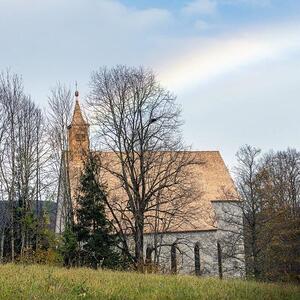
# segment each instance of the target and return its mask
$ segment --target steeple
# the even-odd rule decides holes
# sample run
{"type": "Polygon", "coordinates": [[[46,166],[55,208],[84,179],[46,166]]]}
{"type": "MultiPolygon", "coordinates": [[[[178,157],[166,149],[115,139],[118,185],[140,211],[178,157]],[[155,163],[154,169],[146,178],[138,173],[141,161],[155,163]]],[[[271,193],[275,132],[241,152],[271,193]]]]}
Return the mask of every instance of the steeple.
{"type": "Polygon", "coordinates": [[[81,110],[79,102],[79,93],[76,89],[75,94],[75,105],[72,120],[70,126],[71,128],[74,125],[88,125],[88,124],[84,119],[81,110]]]}
{"type": "Polygon", "coordinates": [[[85,120],[82,113],[79,102],[79,93],[76,87],[75,98],[75,105],[72,119],[71,123],[68,127],[69,135],[69,150],[71,154],[71,158],[78,159],[84,154],[85,156],[89,150],[89,136],[88,132],[89,124],[85,120]]]}

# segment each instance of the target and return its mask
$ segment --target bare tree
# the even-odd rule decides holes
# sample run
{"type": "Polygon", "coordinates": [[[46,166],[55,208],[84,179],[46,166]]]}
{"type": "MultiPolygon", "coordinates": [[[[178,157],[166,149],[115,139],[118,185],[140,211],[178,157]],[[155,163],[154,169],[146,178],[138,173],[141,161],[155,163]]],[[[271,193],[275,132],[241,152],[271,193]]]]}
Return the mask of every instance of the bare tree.
{"type": "Polygon", "coordinates": [[[2,181],[0,179],[0,264],[3,262],[4,258],[4,250],[6,233],[8,228],[7,227],[9,226],[7,226],[9,218],[9,213],[8,208],[7,201],[5,201],[5,188],[2,181]]]}
{"type": "MultiPolygon", "coordinates": [[[[68,154],[68,125],[70,124],[72,113],[73,100],[71,90],[59,82],[55,87],[51,89],[51,93],[48,99],[49,111],[47,117],[47,121],[48,129],[47,133],[51,154],[51,165],[50,174],[52,182],[52,192],[53,198],[57,200],[58,205],[57,210],[57,220],[64,220],[67,208],[66,205],[59,205],[62,203],[67,204],[71,201],[59,201],[58,198],[62,196],[65,200],[70,198],[68,172],[68,165],[67,167],[68,158],[63,156],[68,154]],[[61,195],[56,192],[64,190],[63,195],[61,195]],[[63,185],[63,187],[59,187],[59,183],[63,185]]],[[[60,231],[64,229],[64,224],[57,224],[57,230],[60,231]]]]}
{"type": "Polygon", "coordinates": [[[42,136],[43,126],[43,117],[41,111],[34,103],[24,92],[21,77],[12,74],[8,71],[0,75],[0,109],[1,113],[0,128],[0,175],[1,197],[3,204],[3,209],[7,209],[9,218],[3,216],[1,240],[1,254],[3,257],[4,233],[9,229],[11,259],[13,262],[17,254],[23,254],[25,250],[32,246],[36,235],[34,219],[35,219],[38,206],[41,200],[41,191],[44,187],[43,177],[45,177],[44,167],[46,162],[46,153],[42,136]]]}
{"type": "Polygon", "coordinates": [[[10,218],[10,238],[11,258],[14,262],[15,254],[15,232],[14,228],[15,216],[15,208],[17,177],[16,159],[17,151],[17,130],[18,120],[17,115],[20,109],[21,104],[24,97],[23,88],[21,78],[16,75],[11,75],[8,70],[7,72],[1,73],[0,79],[0,98],[2,109],[2,124],[1,143],[2,141],[1,150],[1,179],[5,187],[6,197],[9,204],[10,218]]]}
{"type": "Polygon", "coordinates": [[[246,265],[248,275],[253,276],[257,279],[266,279],[270,280],[283,279],[294,276],[299,272],[299,265],[298,261],[299,253],[300,210],[299,206],[300,190],[300,153],[295,150],[290,149],[276,152],[272,151],[262,156],[259,149],[249,146],[243,146],[237,154],[239,164],[236,170],[236,180],[240,195],[243,201],[239,204],[243,212],[244,222],[244,237],[245,243],[246,265]]]}
{"type": "Polygon", "coordinates": [[[51,93],[48,99],[49,111],[47,116],[49,141],[52,151],[53,159],[54,163],[53,165],[55,173],[59,175],[62,154],[68,147],[68,132],[67,128],[70,123],[71,119],[73,103],[73,99],[72,94],[70,89],[60,83],[58,83],[55,87],[51,89],[51,93]]]}
{"type": "Polygon", "coordinates": [[[264,200],[263,214],[267,216],[268,222],[268,243],[264,253],[265,260],[264,263],[264,276],[269,279],[274,280],[295,280],[300,271],[299,257],[300,255],[300,243],[299,239],[300,229],[300,153],[294,149],[287,149],[286,151],[270,152],[265,155],[262,164],[262,168],[264,176],[263,181],[262,197],[264,200]]]}
{"type": "Polygon", "coordinates": [[[252,274],[257,278],[259,278],[261,271],[261,262],[259,259],[262,248],[261,241],[261,235],[263,235],[263,224],[264,220],[262,219],[260,214],[262,206],[261,189],[260,167],[259,156],[262,150],[247,145],[242,147],[237,154],[238,165],[235,170],[236,178],[236,183],[242,200],[240,204],[243,212],[244,220],[244,233],[246,253],[246,265],[248,274],[252,274]]]}
{"type": "MultiPolygon", "coordinates": [[[[4,262],[3,261],[4,253],[4,248],[5,234],[7,222],[7,215],[8,215],[6,202],[5,201],[6,196],[6,192],[4,180],[3,180],[1,174],[0,177],[0,263],[4,262]]],[[[4,118],[0,118],[0,166],[2,166],[4,157],[3,158],[4,143],[4,139],[6,128],[4,120],[4,118]]],[[[2,104],[3,99],[3,95],[1,91],[0,97],[1,101],[0,108],[0,115],[3,116],[4,114],[4,108],[2,104]]]]}
{"type": "Polygon", "coordinates": [[[46,166],[48,158],[45,142],[43,139],[43,132],[44,128],[43,117],[41,111],[29,97],[24,97],[18,115],[18,119],[17,126],[18,130],[17,139],[17,155],[16,159],[17,171],[17,202],[18,212],[17,214],[20,228],[21,242],[20,248],[21,250],[21,255],[23,255],[24,251],[32,246],[34,236],[36,235],[36,230],[32,226],[36,226],[34,221],[36,217],[40,217],[40,204],[43,199],[41,193],[47,183],[43,179],[45,178],[46,166]]]}
{"type": "Polygon", "coordinates": [[[125,250],[129,254],[128,234],[133,235],[134,245],[134,252],[133,259],[137,266],[143,265],[144,259],[143,249],[144,243],[144,230],[164,231],[171,227],[180,227],[183,222],[188,222],[184,209],[188,207],[193,199],[190,192],[192,188],[189,173],[192,165],[198,163],[193,155],[183,144],[180,130],[182,123],[180,116],[180,109],[171,93],[162,88],[151,71],[140,68],[130,68],[123,66],[119,66],[110,70],[105,68],[93,73],[91,81],[91,92],[88,99],[88,105],[93,112],[92,116],[102,148],[113,152],[113,156],[108,159],[103,152],[102,166],[113,178],[115,191],[111,191],[111,197],[107,204],[113,217],[113,222],[122,239],[125,250]],[[151,228],[150,224],[155,224],[155,228],[151,228]]]}

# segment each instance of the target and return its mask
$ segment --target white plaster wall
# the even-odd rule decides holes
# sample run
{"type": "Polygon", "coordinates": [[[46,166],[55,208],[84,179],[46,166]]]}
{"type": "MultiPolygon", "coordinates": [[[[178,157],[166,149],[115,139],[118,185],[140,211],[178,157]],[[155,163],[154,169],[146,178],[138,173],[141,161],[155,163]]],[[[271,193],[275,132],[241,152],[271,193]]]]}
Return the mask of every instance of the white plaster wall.
{"type": "Polygon", "coordinates": [[[217,234],[217,238],[220,242],[222,248],[223,256],[223,267],[224,273],[228,276],[236,276],[241,277],[245,276],[245,260],[244,249],[243,226],[243,216],[242,211],[240,207],[240,202],[234,201],[218,201],[212,203],[215,211],[216,217],[216,222],[218,229],[217,234]]]}
{"type": "MultiPolygon", "coordinates": [[[[242,220],[242,214],[240,209],[236,202],[223,202],[214,202],[213,206],[215,210],[217,230],[207,231],[182,232],[172,233],[167,233],[159,235],[159,248],[160,252],[159,259],[160,270],[163,272],[170,272],[171,268],[171,244],[177,243],[177,269],[179,274],[195,274],[195,267],[194,248],[197,242],[200,247],[200,258],[201,274],[204,276],[219,276],[218,265],[217,243],[219,240],[222,250],[222,264],[224,277],[243,277],[245,273],[244,250],[242,220]]],[[[146,256],[146,251],[147,245],[154,245],[154,234],[146,234],[144,238],[144,250],[146,256]]]]}
{"type": "MultiPolygon", "coordinates": [[[[170,272],[171,268],[171,245],[176,242],[177,248],[177,269],[179,274],[195,274],[195,267],[194,248],[197,242],[199,243],[200,249],[200,258],[201,274],[204,275],[214,276],[218,275],[217,252],[216,235],[216,231],[199,231],[197,232],[167,233],[160,236],[161,240],[160,244],[163,245],[158,249],[161,251],[159,257],[160,259],[159,263],[161,272],[170,272]]],[[[153,245],[154,236],[148,233],[145,237],[145,252],[148,245],[153,245]]]]}

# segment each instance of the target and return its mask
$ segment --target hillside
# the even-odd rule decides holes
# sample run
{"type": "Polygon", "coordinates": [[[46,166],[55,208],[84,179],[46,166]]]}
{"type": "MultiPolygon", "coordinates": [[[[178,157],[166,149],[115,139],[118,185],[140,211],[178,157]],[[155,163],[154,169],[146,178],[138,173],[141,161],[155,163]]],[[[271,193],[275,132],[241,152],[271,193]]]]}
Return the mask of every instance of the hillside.
{"type": "Polygon", "coordinates": [[[174,276],[148,275],[133,273],[105,271],[95,271],[88,269],[81,268],[77,269],[67,269],[55,267],[41,266],[28,266],[7,264],[0,267],[0,299],[95,299],[204,299],[296,299],[300,299],[300,288],[295,286],[268,284],[259,283],[236,280],[225,280],[221,282],[217,279],[208,278],[206,279],[187,276],[174,276]]]}

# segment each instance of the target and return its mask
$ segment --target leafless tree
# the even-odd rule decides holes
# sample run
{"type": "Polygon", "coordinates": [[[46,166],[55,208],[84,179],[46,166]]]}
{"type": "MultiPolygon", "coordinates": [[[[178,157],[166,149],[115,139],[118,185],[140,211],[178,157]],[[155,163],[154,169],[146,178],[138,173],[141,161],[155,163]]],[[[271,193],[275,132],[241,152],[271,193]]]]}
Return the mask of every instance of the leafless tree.
{"type": "MultiPolygon", "coordinates": [[[[68,168],[67,163],[68,159],[62,155],[67,155],[68,145],[68,128],[67,128],[71,121],[73,101],[71,90],[59,82],[55,87],[51,89],[51,93],[48,99],[49,110],[47,116],[47,121],[48,131],[47,129],[48,142],[50,146],[51,158],[51,168],[49,174],[52,182],[51,191],[54,199],[57,200],[58,205],[57,210],[57,215],[59,220],[63,220],[66,209],[65,205],[61,206],[60,203],[69,203],[69,201],[59,201],[59,197],[66,199],[70,199],[69,191],[68,168]],[[61,195],[56,192],[64,190],[64,195],[61,195]],[[65,185],[60,189],[59,184],[65,185]]],[[[59,230],[63,230],[64,224],[59,224],[59,230]]]]}
{"type": "MultiPolygon", "coordinates": [[[[0,262],[1,264],[3,262],[4,252],[5,228],[6,230],[7,217],[8,213],[7,212],[7,206],[5,200],[5,185],[1,175],[0,178],[0,229],[0,262]]],[[[4,118],[0,118],[0,165],[2,166],[3,161],[4,139],[6,129],[5,125],[4,118]]],[[[3,105],[0,105],[0,116],[4,116],[4,109],[3,105]]],[[[0,95],[2,100],[3,95],[2,94],[2,93],[0,95]]]]}
{"type": "Polygon", "coordinates": [[[62,154],[68,147],[68,132],[67,128],[70,123],[73,104],[73,100],[71,90],[64,85],[58,83],[55,87],[51,89],[51,93],[48,98],[48,102],[49,110],[47,115],[47,119],[49,140],[52,152],[54,165],[53,163],[54,172],[59,175],[62,154]]]}
{"type": "Polygon", "coordinates": [[[9,213],[8,208],[7,201],[5,201],[5,188],[2,181],[0,179],[0,264],[3,262],[4,258],[4,249],[6,233],[8,228],[7,229],[7,225],[9,218],[9,213]]]}
{"type": "MultiPolygon", "coordinates": [[[[29,97],[25,97],[22,102],[18,116],[17,155],[16,159],[17,169],[17,191],[18,207],[20,222],[21,246],[21,254],[32,245],[33,236],[36,235],[35,225],[33,221],[33,212],[35,212],[35,217],[41,217],[41,210],[40,205],[42,200],[46,199],[41,196],[48,184],[47,175],[48,157],[47,148],[44,138],[44,120],[41,111],[29,97]]],[[[38,241],[37,237],[36,242],[38,241]]]]}
{"type": "Polygon", "coordinates": [[[271,206],[275,209],[281,208],[282,209],[286,209],[289,215],[289,218],[295,219],[299,216],[300,196],[300,154],[297,150],[293,149],[288,149],[285,151],[272,152],[267,153],[264,157],[263,163],[263,167],[268,176],[267,179],[272,188],[272,197],[271,206]]]}
{"type": "MultiPolygon", "coordinates": [[[[21,77],[13,74],[8,71],[0,74],[0,109],[1,113],[0,128],[0,166],[1,200],[5,202],[4,208],[8,209],[9,218],[5,217],[5,224],[9,229],[11,259],[13,262],[17,254],[23,254],[24,250],[32,245],[35,233],[33,231],[33,220],[41,200],[41,192],[44,187],[43,178],[47,177],[43,171],[46,161],[46,150],[44,146],[43,135],[43,119],[41,111],[24,92],[21,77]]],[[[2,247],[4,242],[2,233],[2,247]]],[[[6,231],[4,227],[2,232],[6,231]]]]}
{"type": "Polygon", "coordinates": [[[141,68],[129,68],[122,65],[111,69],[104,68],[93,73],[91,81],[91,92],[88,99],[88,105],[92,112],[93,123],[97,126],[97,134],[102,147],[114,154],[110,159],[102,159],[102,166],[113,178],[115,190],[120,192],[111,191],[111,196],[108,206],[116,228],[122,238],[125,251],[129,254],[129,247],[127,243],[128,234],[133,235],[134,245],[134,253],[133,258],[137,266],[143,265],[144,257],[143,251],[145,230],[154,230],[158,232],[162,232],[171,227],[180,227],[183,222],[190,222],[186,217],[186,210],[194,199],[191,195],[192,185],[190,173],[192,165],[199,163],[183,144],[180,130],[182,123],[180,116],[180,109],[175,100],[174,96],[159,85],[151,71],[141,68]]]}
{"type": "Polygon", "coordinates": [[[262,196],[264,200],[263,214],[267,216],[268,224],[268,243],[264,254],[265,258],[264,267],[264,276],[269,279],[274,280],[285,280],[296,279],[300,271],[299,257],[300,255],[300,243],[299,239],[300,231],[300,153],[294,149],[287,149],[286,151],[270,152],[265,155],[262,164],[263,181],[262,196]]]}
{"type": "Polygon", "coordinates": [[[9,203],[10,217],[10,233],[11,259],[14,260],[15,254],[15,232],[14,228],[15,208],[17,177],[16,157],[17,153],[17,126],[18,122],[17,115],[20,109],[21,103],[24,96],[22,82],[20,78],[16,75],[11,75],[8,70],[7,72],[1,73],[0,79],[0,99],[2,108],[1,125],[2,130],[1,137],[1,179],[5,187],[6,196],[9,203]]]}
{"type": "Polygon", "coordinates": [[[262,208],[261,187],[261,180],[260,175],[261,173],[259,157],[262,150],[247,145],[242,147],[237,154],[238,165],[235,170],[236,178],[236,183],[242,200],[240,204],[241,206],[244,218],[244,233],[246,252],[246,265],[248,269],[247,272],[254,275],[257,279],[260,275],[261,271],[260,253],[262,248],[260,235],[263,235],[263,224],[264,220],[261,219],[260,213],[262,208]]]}
{"type": "Polygon", "coordinates": [[[247,271],[248,275],[253,276],[258,279],[285,279],[289,276],[295,276],[299,270],[299,264],[296,259],[299,257],[299,245],[300,220],[299,216],[300,212],[299,206],[300,188],[300,154],[295,150],[290,149],[276,152],[272,151],[262,156],[259,149],[249,146],[243,146],[237,154],[239,164],[236,170],[236,181],[242,200],[239,204],[243,212],[246,262],[247,271]]]}

